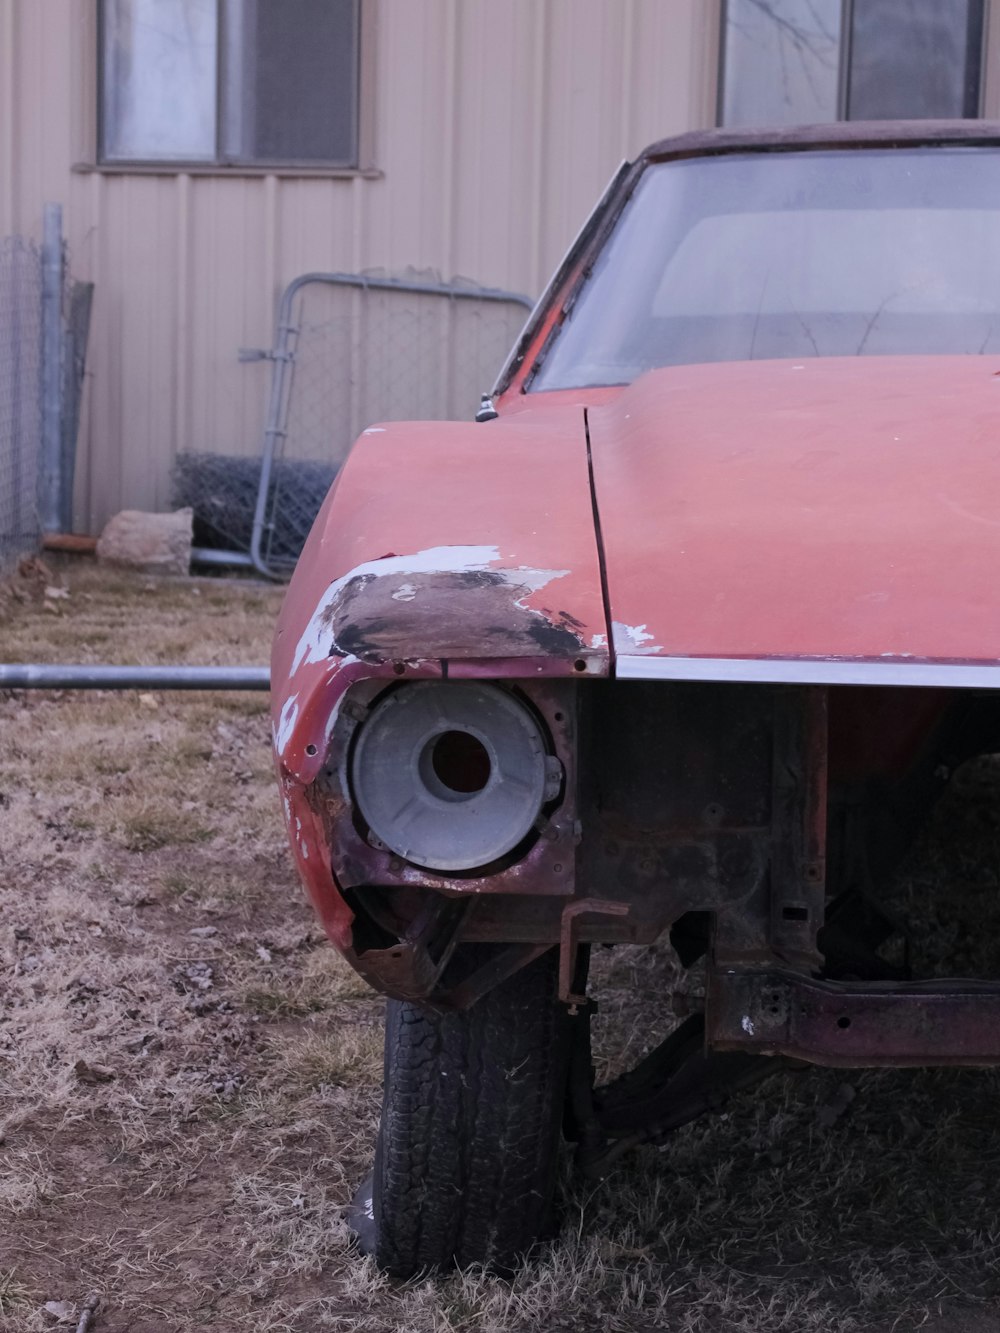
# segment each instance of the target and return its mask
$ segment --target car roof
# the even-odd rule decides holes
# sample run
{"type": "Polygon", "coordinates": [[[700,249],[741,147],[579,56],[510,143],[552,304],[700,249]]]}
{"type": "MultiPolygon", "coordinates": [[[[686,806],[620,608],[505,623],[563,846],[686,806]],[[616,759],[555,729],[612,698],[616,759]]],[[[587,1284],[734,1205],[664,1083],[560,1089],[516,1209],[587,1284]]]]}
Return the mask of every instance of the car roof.
{"type": "Polygon", "coordinates": [[[1000,122],[979,120],[904,120],[900,121],[860,121],[764,128],[736,128],[728,127],[690,132],[656,142],[641,153],[636,163],[727,153],[807,150],[812,149],[908,147],[926,145],[1000,145],[1000,122]]]}

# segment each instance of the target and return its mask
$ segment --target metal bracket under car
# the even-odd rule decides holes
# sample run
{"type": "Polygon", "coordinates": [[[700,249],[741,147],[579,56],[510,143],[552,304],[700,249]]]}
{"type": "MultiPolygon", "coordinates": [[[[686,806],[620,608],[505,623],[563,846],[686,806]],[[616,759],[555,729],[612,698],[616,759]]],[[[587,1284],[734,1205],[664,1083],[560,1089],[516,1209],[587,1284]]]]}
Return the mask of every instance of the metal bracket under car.
{"type": "Polygon", "coordinates": [[[708,1112],[721,1112],[733,1095],[782,1070],[822,1066],[980,1066],[1000,1064],[1000,983],[967,979],[912,981],[906,968],[887,962],[876,951],[899,927],[861,894],[849,891],[827,905],[827,924],[821,932],[825,956],[824,976],[814,977],[780,967],[710,965],[703,1008],[693,1013],[635,1067],[605,1087],[595,1088],[590,1049],[590,1020],[597,1006],[577,995],[576,1037],[570,1072],[568,1136],[578,1142],[577,1159],[584,1174],[598,1179],[632,1147],[662,1143],[672,1132],[708,1112]]]}
{"type": "Polygon", "coordinates": [[[624,1154],[641,1145],[662,1143],[671,1133],[706,1113],[721,1110],[735,1093],[749,1087],[790,1065],[790,1061],[765,1057],[755,1053],[706,1051],[705,1046],[705,1015],[691,1015],[660,1045],[631,1070],[607,1086],[593,1090],[589,1024],[594,1004],[579,1009],[570,1077],[568,1137],[577,1141],[577,1163],[585,1176],[600,1180],[624,1154]]]}
{"type": "Polygon", "coordinates": [[[570,1137],[576,1140],[578,1162],[585,1175],[600,1179],[624,1153],[640,1145],[661,1143],[674,1131],[705,1113],[721,1111],[733,1095],[784,1069],[812,1064],[835,1067],[986,1066],[1000,1065],[1000,983],[962,979],[927,982],[823,980],[780,970],[749,970],[709,973],[705,1012],[691,1015],[633,1069],[605,1087],[593,1089],[589,1026],[595,1004],[578,1005],[576,1038],[570,1076],[570,1137]]]}

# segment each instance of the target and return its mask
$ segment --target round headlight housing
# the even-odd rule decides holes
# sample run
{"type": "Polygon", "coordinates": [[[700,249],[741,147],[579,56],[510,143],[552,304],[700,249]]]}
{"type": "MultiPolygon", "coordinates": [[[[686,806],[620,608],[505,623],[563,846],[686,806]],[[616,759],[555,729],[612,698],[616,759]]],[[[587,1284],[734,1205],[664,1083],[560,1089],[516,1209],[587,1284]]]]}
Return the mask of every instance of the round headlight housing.
{"type": "Polygon", "coordinates": [[[520,699],[496,685],[471,682],[421,682],[402,687],[383,696],[357,731],[350,764],[351,786],[360,811],[375,838],[400,857],[427,868],[449,873],[483,867],[509,854],[525,839],[558,786],[559,765],[548,753],[540,722],[520,699]]]}

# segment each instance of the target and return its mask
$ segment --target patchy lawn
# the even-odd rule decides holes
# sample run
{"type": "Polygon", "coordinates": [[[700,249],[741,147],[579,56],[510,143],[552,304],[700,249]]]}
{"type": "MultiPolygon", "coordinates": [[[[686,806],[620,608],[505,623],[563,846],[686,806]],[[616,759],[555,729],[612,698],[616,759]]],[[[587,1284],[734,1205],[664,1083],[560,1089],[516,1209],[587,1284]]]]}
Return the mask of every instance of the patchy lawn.
{"type": "MultiPolygon", "coordinates": [[[[280,827],[262,695],[0,693],[0,1330],[51,1328],[41,1306],[101,1293],[100,1333],[201,1329],[446,1333],[450,1330],[686,1330],[995,1333],[1000,1329],[999,1076],[977,1070],[782,1074],[715,1117],[680,1131],[665,1148],[638,1153],[598,1188],[574,1181],[567,1168],[564,1235],[508,1283],[476,1273],[394,1286],[349,1251],[342,1209],[371,1162],[380,1090],[382,1005],[325,944],[292,874],[280,827]]],[[[152,583],[77,565],[42,572],[38,597],[0,599],[0,659],[263,664],[281,592],[227,579],[152,583]]],[[[996,935],[980,923],[997,915],[1000,773],[989,762],[965,773],[899,882],[899,901],[921,921],[920,956],[936,971],[948,953],[989,965],[996,935]],[[944,911],[935,890],[959,881],[962,902],[944,911]]],[[[679,983],[665,951],[617,950],[596,960],[600,1056],[606,1070],[638,1056],[669,1023],[669,994],[679,983]]]]}

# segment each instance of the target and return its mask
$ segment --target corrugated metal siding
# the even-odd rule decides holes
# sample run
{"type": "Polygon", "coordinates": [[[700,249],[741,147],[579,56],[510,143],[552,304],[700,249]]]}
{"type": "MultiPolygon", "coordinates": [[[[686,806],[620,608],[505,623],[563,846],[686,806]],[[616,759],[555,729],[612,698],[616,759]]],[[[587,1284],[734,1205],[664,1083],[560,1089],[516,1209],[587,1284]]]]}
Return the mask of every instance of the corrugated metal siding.
{"type": "Polygon", "coordinates": [[[63,202],[74,275],[96,282],[76,516],[79,529],[96,530],[119,507],[163,508],[169,501],[169,469],[175,451],[188,448],[250,454],[259,449],[268,367],[237,364],[239,346],[270,346],[276,298],[290,280],[305,270],[429,269],[535,295],[618,162],[654,138],[712,122],[718,0],[388,0],[363,0],[374,9],[373,157],[380,179],[130,175],[73,172],[73,162],[93,155],[94,0],[0,0],[0,231],[38,235],[44,201],[63,202]]]}

